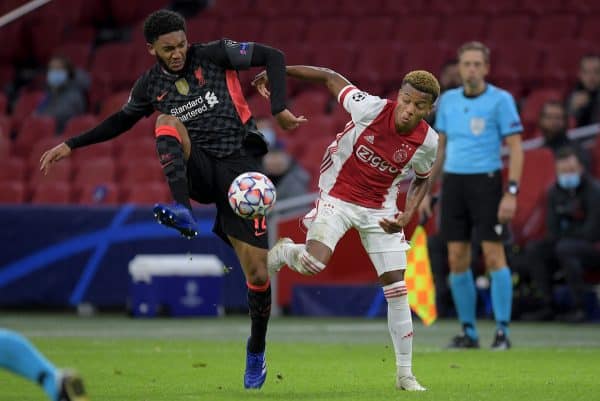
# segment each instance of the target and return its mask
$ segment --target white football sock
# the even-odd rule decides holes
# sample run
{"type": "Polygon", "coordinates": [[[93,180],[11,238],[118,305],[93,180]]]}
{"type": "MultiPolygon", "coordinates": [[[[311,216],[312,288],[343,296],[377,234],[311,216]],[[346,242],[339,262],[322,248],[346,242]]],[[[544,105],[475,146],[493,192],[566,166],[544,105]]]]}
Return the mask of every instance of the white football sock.
{"type": "Polygon", "coordinates": [[[397,372],[399,376],[412,376],[412,349],[413,327],[410,308],[408,302],[407,289],[404,281],[399,281],[383,287],[385,297],[388,303],[388,326],[394,347],[396,358],[397,372]]]}
{"type": "Polygon", "coordinates": [[[314,275],[322,271],[326,266],[307,252],[304,244],[286,244],[281,247],[283,247],[282,252],[283,258],[288,267],[297,272],[304,275],[314,275]]]}

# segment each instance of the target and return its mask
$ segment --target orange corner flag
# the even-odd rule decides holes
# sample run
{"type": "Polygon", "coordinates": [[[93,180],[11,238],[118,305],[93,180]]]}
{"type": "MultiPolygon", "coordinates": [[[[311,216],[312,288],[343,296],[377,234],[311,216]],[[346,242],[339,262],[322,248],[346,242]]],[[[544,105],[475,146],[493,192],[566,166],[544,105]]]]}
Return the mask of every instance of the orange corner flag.
{"type": "Polygon", "coordinates": [[[408,292],[408,298],[410,307],[421,319],[426,326],[431,324],[437,319],[437,311],[435,301],[435,289],[427,247],[427,235],[425,229],[419,225],[415,230],[410,241],[412,247],[407,256],[407,268],[405,274],[405,280],[408,292]]]}

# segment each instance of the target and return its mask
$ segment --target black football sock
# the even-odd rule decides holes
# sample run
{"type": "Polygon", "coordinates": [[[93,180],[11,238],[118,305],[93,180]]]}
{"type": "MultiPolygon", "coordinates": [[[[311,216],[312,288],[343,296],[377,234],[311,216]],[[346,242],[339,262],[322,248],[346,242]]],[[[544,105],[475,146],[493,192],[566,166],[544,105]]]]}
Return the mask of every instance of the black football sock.
{"type": "Polygon", "coordinates": [[[252,353],[262,353],[265,349],[267,327],[270,315],[271,307],[271,291],[270,282],[268,282],[262,287],[258,288],[254,286],[248,288],[247,298],[248,300],[249,312],[251,319],[251,334],[248,343],[248,351],[252,353]]]}
{"type": "Polygon", "coordinates": [[[177,139],[171,136],[159,135],[156,139],[156,146],[160,161],[174,200],[191,210],[191,206],[190,202],[186,166],[182,146],[177,139]]]}

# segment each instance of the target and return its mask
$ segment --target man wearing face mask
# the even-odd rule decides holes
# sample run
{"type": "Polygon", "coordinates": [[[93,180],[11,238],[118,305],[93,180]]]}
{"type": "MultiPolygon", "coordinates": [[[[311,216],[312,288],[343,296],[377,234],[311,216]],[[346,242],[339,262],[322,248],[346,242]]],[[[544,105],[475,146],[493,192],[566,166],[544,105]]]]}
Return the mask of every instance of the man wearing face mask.
{"type": "Polygon", "coordinates": [[[547,218],[547,231],[546,238],[529,246],[527,252],[532,282],[542,302],[542,308],[526,317],[532,320],[551,320],[555,318],[557,310],[553,309],[552,283],[554,274],[559,271],[563,273],[573,302],[572,309],[560,319],[572,322],[579,322],[585,320],[585,313],[583,307],[583,297],[585,290],[584,273],[586,269],[595,268],[600,257],[600,211],[597,205],[600,200],[600,184],[587,174],[576,151],[570,147],[564,147],[557,152],[555,166],[558,182],[548,191],[547,218]]]}
{"type": "Polygon", "coordinates": [[[81,86],[75,82],[75,72],[73,67],[69,60],[63,57],[55,56],[49,61],[47,72],[47,90],[46,95],[36,111],[40,114],[52,116],[56,119],[56,123],[57,133],[62,132],[69,119],[77,115],[84,113],[86,109],[86,98],[81,86]]]}

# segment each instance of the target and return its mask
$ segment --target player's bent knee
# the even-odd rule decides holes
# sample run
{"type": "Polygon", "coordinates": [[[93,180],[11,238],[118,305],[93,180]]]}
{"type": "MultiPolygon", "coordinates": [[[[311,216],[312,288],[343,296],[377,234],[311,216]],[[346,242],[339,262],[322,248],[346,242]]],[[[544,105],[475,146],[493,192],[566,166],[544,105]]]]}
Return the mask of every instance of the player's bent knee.
{"type": "Polygon", "coordinates": [[[320,261],[312,255],[304,248],[300,256],[300,263],[303,269],[307,275],[314,275],[319,273],[325,269],[326,265],[320,261]]]}

